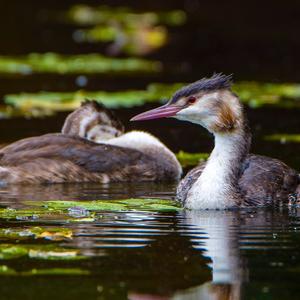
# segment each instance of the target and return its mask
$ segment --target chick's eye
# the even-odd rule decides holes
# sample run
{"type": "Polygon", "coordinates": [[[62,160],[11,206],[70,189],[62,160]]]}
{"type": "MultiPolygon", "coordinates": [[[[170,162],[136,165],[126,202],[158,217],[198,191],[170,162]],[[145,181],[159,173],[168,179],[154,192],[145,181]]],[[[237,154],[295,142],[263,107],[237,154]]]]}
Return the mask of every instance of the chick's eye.
{"type": "Polygon", "coordinates": [[[196,102],[197,98],[193,96],[189,97],[187,100],[188,104],[194,104],[196,102]]]}

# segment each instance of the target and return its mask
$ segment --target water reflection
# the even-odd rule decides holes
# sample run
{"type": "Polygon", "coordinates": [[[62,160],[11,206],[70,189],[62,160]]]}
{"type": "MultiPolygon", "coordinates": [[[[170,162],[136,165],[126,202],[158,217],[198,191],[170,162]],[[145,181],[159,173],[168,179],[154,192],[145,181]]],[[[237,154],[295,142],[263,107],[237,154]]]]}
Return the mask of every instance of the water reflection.
{"type": "MultiPolygon", "coordinates": [[[[18,271],[55,268],[75,268],[86,271],[89,275],[79,277],[75,275],[52,275],[51,281],[45,276],[40,276],[34,281],[19,276],[18,285],[20,289],[16,290],[14,286],[15,280],[8,281],[8,277],[4,276],[1,286],[5,285],[4,297],[9,294],[16,297],[22,292],[30,290],[29,295],[40,292],[44,299],[54,298],[54,290],[61,295],[67,295],[74,285],[78,286],[74,300],[88,295],[102,299],[151,299],[156,300],[169,299],[180,300],[207,299],[241,299],[245,293],[269,293],[270,297],[275,294],[277,285],[282,283],[282,275],[287,273],[290,279],[296,279],[300,262],[297,255],[299,250],[297,232],[300,228],[298,211],[267,209],[241,211],[205,211],[153,212],[132,211],[124,212],[111,212],[97,211],[95,221],[88,223],[81,222],[69,223],[62,220],[41,219],[30,220],[30,226],[61,226],[69,228],[73,233],[73,239],[61,242],[57,245],[65,248],[76,249],[88,259],[70,262],[62,261],[45,261],[29,258],[2,261],[1,264],[18,271]],[[273,273],[281,278],[279,283],[273,273]]],[[[54,185],[34,187],[18,186],[2,188],[0,199],[1,205],[20,208],[24,206],[24,200],[68,199],[66,200],[116,199],[132,197],[153,197],[172,198],[174,194],[174,186],[163,186],[155,184],[137,185],[116,185],[104,186],[87,184],[85,185],[54,185]]],[[[2,220],[1,227],[21,227],[28,226],[28,222],[17,222],[2,220]]],[[[289,280],[283,284],[293,284],[293,280],[289,280]]],[[[38,240],[29,243],[39,244],[38,240]]]]}
{"type": "Polygon", "coordinates": [[[124,184],[120,183],[106,184],[89,183],[71,184],[18,185],[12,185],[2,186],[0,190],[0,203],[13,206],[20,204],[25,200],[41,201],[42,200],[103,200],[107,199],[112,200],[116,199],[137,198],[144,198],[148,197],[159,198],[170,198],[174,196],[174,192],[176,188],[176,183],[165,183],[161,184],[150,182],[144,183],[132,183],[124,184]]]}
{"type": "MultiPolygon", "coordinates": [[[[241,223],[240,211],[186,211],[184,214],[186,223],[202,231],[202,234],[196,234],[191,236],[194,248],[203,250],[203,255],[211,260],[209,266],[212,271],[212,281],[186,291],[177,293],[172,299],[241,299],[241,287],[243,282],[247,281],[248,275],[248,271],[243,257],[241,256],[239,248],[239,230],[241,223]]],[[[191,233],[187,232],[188,236],[191,233]]]]}

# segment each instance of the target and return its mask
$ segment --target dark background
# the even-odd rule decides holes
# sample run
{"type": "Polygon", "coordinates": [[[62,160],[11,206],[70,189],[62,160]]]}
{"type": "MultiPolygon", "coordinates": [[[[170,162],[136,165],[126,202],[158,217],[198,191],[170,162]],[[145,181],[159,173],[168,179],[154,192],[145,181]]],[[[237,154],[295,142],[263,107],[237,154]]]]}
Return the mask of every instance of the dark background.
{"type": "Polygon", "coordinates": [[[188,22],[179,29],[174,29],[177,33],[172,42],[160,52],[150,56],[157,58],[163,57],[171,63],[186,62],[185,67],[202,74],[220,70],[226,73],[235,73],[239,79],[252,79],[272,81],[298,81],[300,77],[299,59],[300,45],[300,1],[202,1],[192,0],[180,1],[176,0],[156,1],[74,1],[67,0],[61,1],[46,0],[42,1],[33,0],[19,1],[2,0],[0,4],[1,20],[0,37],[1,35],[0,54],[22,54],[30,52],[37,52],[54,51],[62,53],[85,53],[98,51],[99,46],[74,44],[71,33],[73,29],[72,26],[62,26],[49,21],[53,12],[65,10],[71,5],[77,3],[82,3],[94,5],[127,6],[141,10],[184,9],[188,14],[188,22]]]}
{"type": "MultiPolygon", "coordinates": [[[[50,51],[67,54],[86,53],[103,53],[105,48],[102,44],[77,44],[72,38],[72,34],[77,27],[62,21],[59,16],[74,4],[81,3],[93,5],[126,6],[141,11],[183,9],[187,14],[187,22],[182,26],[169,28],[170,36],[169,44],[158,50],[145,58],[161,60],[166,68],[163,74],[143,76],[116,77],[110,74],[89,75],[86,90],[117,90],[145,88],[150,82],[190,82],[205,76],[209,76],[214,72],[232,73],[236,81],[248,80],[262,82],[300,82],[299,56],[300,50],[300,1],[202,1],[192,0],[180,1],[176,0],[160,1],[57,1],[47,0],[41,1],[29,0],[25,1],[9,0],[2,1],[0,3],[0,16],[2,25],[0,29],[0,55],[19,55],[34,52],[46,52],[50,51]]],[[[299,133],[299,109],[272,108],[248,109],[247,111],[254,136],[253,151],[283,159],[295,167],[300,167],[299,144],[282,144],[263,140],[263,135],[278,133],[299,133]]],[[[130,124],[130,117],[156,105],[147,105],[142,107],[116,110],[128,129],[138,129],[147,130],[160,137],[173,151],[208,152],[212,147],[212,140],[206,132],[197,126],[173,120],[163,120],[130,124]]],[[[39,74],[30,76],[0,77],[0,99],[6,94],[13,93],[47,91],[67,91],[78,90],[75,80],[75,75],[39,74]]],[[[37,135],[60,130],[66,114],[62,113],[53,117],[44,119],[13,119],[0,122],[0,139],[4,142],[11,141],[27,136],[37,135]]]]}

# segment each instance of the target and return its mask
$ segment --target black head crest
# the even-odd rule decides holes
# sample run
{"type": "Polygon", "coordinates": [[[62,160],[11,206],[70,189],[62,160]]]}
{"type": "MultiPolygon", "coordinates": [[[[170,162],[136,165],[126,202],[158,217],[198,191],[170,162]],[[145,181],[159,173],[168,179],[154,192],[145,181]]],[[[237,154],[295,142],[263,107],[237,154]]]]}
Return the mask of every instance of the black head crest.
{"type": "Polygon", "coordinates": [[[213,77],[207,78],[203,78],[182,88],[176,92],[173,96],[170,103],[174,103],[181,98],[190,96],[198,93],[202,91],[213,91],[223,89],[230,89],[232,84],[232,75],[225,75],[221,73],[217,73],[212,76],[213,77]]]}

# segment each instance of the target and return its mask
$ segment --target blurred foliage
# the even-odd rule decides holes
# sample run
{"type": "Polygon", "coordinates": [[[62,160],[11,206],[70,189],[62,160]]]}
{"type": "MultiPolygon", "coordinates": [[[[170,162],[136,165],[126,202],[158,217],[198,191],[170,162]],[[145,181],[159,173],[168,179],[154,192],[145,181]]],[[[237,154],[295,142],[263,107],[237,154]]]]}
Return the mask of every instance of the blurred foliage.
{"type": "Polygon", "coordinates": [[[67,15],[68,20],[76,24],[85,25],[106,24],[110,22],[115,21],[126,23],[131,23],[135,24],[142,19],[147,20],[148,23],[162,23],[171,26],[176,26],[181,25],[185,22],[186,18],[185,12],[181,10],[177,10],[162,12],[135,12],[127,7],[114,7],[102,5],[103,6],[94,7],[86,5],[76,5],[71,7],[67,15]]]}
{"type": "MultiPolygon", "coordinates": [[[[75,109],[80,106],[80,103],[86,99],[95,99],[101,102],[109,108],[118,108],[123,107],[127,108],[144,104],[150,102],[158,102],[170,98],[175,91],[183,86],[183,83],[169,84],[164,84],[154,83],[147,86],[146,90],[130,90],[110,92],[102,91],[86,91],[82,90],[74,92],[47,92],[29,93],[11,94],[4,97],[5,103],[11,105],[10,107],[3,107],[0,113],[1,117],[18,115],[33,116],[41,116],[48,115],[57,111],[70,111],[75,109]]],[[[247,82],[240,82],[233,85],[233,91],[237,93],[240,97],[242,102],[253,108],[257,108],[263,106],[270,106],[290,108],[300,107],[300,84],[278,84],[247,82]]]]}
{"type": "Polygon", "coordinates": [[[144,55],[150,53],[166,44],[168,37],[168,32],[166,27],[162,25],[175,26],[181,25],[185,22],[186,18],[185,12],[180,10],[161,12],[135,12],[126,7],[115,7],[103,6],[93,7],[85,5],[76,5],[71,8],[67,14],[67,19],[73,23],[83,26],[92,26],[92,27],[80,29],[74,32],[73,37],[76,42],[113,42],[108,48],[109,54],[114,55],[124,52],[133,55],[144,55]]]}
{"type": "Polygon", "coordinates": [[[91,92],[82,90],[75,92],[48,92],[30,93],[12,94],[4,96],[4,100],[6,104],[12,105],[7,112],[5,106],[2,112],[2,117],[18,115],[33,116],[42,116],[51,114],[52,112],[61,111],[70,111],[78,108],[85,99],[95,99],[99,101],[109,108],[130,107],[143,105],[148,102],[156,102],[160,100],[163,95],[170,96],[180,85],[151,84],[144,90],[132,90],[111,92],[101,91],[91,92]]]}
{"type": "Polygon", "coordinates": [[[49,52],[43,54],[33,53],[23,56],[0,56],[0,74],[17,74],[28,75],[34,73],[47,73],[70,74],[80,74],[84,73],[88,74],[101,73],[112,73],[116,74],[123,73],[148,73],[159,72],[162,66],[161,66],[160,62],[147,60],[138,58],[114,58],[108,57],[98,54],[65,55],[63,55],[49,52]]]}
{"type": "Polygon", "coordinates": [[[184,167],[189,167],[198,165],[201,162],[203,162],[208,159],[209,155],[208,153],[189,153],[182,151],[180,151],[180,152],[176,154],[176,156],[183,168],[184,167]]]}
{"type": "Polygon", "coordinates": [[[264,137],[265,140],[270,141],[278,141],[283,144],[289,142],[296,143],[300,143],[300,134],[274,134],[272,135],[268,135],[264,137]]]}
{"type": "Polygon", "coordinates": [[[233,85],[233,91],[237,93],[242,101],[248,105],[253,108],[260,107],[264,105],[270,105],[282,107],[291,107],[300,106],[300,84],[286,83],[270,83],[248,82],[241,82],[233,85]]]}

